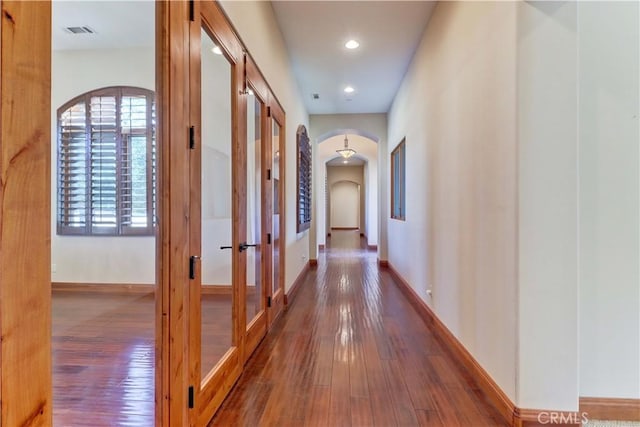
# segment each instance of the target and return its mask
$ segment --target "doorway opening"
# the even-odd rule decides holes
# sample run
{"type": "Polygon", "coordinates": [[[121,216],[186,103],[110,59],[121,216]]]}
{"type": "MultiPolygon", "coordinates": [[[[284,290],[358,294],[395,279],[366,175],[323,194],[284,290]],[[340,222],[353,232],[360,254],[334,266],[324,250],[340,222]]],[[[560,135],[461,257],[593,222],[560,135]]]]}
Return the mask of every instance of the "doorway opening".
{"type": "Polygon", "coordinates": [[[356,229],[365,241],[365,248],[376,251],[378,243],[379,204],[378,185],[378,143],[375,137],[366,132],[353,129],[337,129],[323,135],[317,139],[317,146],[315,158],[315,178],[317,191],[315,191],[316,221],[312,251],[317,248],[321,251],[326,247],[334,229],[356,229]],[[357,152],[346,160],[335,151],[343,147],[344,136],[348,138],[349,146],[357,152]]]}
{"type": "Polygon", "coordinates": [[[51,261],[53,408],[53,425],[153,425],[155,420],[156,232],[157,183],[156,114],[155,89],[156,85],[155,2],[52,2],[51,130],[51,261]]]}

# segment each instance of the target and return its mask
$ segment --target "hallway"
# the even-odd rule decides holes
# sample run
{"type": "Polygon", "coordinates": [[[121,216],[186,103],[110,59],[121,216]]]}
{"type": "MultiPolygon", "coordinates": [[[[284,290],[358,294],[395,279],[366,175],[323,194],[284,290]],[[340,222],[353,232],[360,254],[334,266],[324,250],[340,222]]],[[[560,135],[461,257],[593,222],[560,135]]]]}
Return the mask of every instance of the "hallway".
{"type": "Polygon", "coordinates": [[[302,425],[325,426],[384,426],[407,425],[434,426],[505,426],[498,413],[486,400],[467,374],[454,365],[446,351],[395,285],[387,272],[378,270],[375,252],[364,250],[357,231],[333,231],[325,252],[320,253],[318,270],[311,270],[289,309],[277,323],[248,362],[244,373],[209,426],[297,426],[302,425]]]}

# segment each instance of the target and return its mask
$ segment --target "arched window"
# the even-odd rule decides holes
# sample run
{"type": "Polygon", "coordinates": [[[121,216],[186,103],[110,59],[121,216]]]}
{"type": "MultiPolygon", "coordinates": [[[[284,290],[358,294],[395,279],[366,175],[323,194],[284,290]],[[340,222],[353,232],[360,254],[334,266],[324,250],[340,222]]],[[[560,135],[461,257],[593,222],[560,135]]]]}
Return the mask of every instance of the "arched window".
{"type": "Polygon", "coordinates": [[[109,87],[85,93],[66,103],[57,112],[58,125],[57,202],[57,233],[63,235],[150,235],[154,233],[156,196],[155,99],[153,90],[131,87],[109,87]]]}

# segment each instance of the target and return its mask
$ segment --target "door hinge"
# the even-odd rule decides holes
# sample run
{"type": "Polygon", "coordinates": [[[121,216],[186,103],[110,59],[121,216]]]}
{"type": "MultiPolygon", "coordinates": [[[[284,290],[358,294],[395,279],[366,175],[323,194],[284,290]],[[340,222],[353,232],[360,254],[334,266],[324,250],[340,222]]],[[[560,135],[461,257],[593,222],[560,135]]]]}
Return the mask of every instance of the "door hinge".
{"type": "Polygon", "coordinates": [[[267,169],[267,180],[271,180],[271,169],[267,169]]]}
{"type": "Polygon", "coordinates": [[[189,20],[193,22],[195,19],[195,9],[194,0],[190,0],[189,3],[189,20]]]}
{"type": "Polygon", "coordinates": [[[271,107],[269,106],[267,106],[267,117],[271,117],[271,107]]]}
{"type": "Polygon", "coordinates": [[[189,278],[191,279],[195,279],[196,271],[196,261],[201,258],[198,256],[191,256],[189,262],[189,278]]]}
{"type": "Polygon", "coordinates": [[[249,91],[249,87],[247,73],[247,52],[245,49],[243,52],[243,65],[244,63],[243,72],[243,86],[244,84],[243,93],[248,95],[249,91]]]}
{"type": "Polygon", "coordinates": [[[272,305],[272,300],[271,296],[268,296],[267,299],[267,307],[271,307],[272,305]]]}
{"type": "Polygon", "coordinates": [[[271,244],[271,233],[267,233],[267,244],[271,244]]]}
{"type": "Polygon", "coordinates": [[[189,386],[188,391],[188,405],[189,409],[193,409],[194,407],[194,388],[193,386],[189,386]]]}
{"type": "Polygon", "coordinates": [[[190,126],[189,131],[189,148],[191,149],[195,149],[195,128],[194,126],[190,126]]]}

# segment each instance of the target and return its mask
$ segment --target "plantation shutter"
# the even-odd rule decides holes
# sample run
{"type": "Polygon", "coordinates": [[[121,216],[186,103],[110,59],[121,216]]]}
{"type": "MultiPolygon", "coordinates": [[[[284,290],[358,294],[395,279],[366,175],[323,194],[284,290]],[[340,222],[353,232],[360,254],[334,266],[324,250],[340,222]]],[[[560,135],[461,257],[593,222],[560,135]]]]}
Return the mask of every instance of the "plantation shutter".
{"type": "Polygon", "coordinates": [[[153,205],[155,181],[155,153],[153,141],[153,112],[151,106],[153,101],[143,94],[138,95],[123,95],[121,102],[122,163],[122,182],[120,198],[122,227],[132,234],[149,227],[153,222],[153,205]]]}
{"type": "Polygon", "coordinates": [[[59,159],[58,172],[58,232],[68,234],[84,234],[89,220],[87,216],[88,198],[88,193],[86,184],[88,160],[86,118],[85,102],[81,101],[71,106],[60,115],[58,138],[60,142],[58,155],[59,159]]]}
{"type": "Polygon", "coordinates": [[[114,235],[153,234],[156,192],[155,115],[153,92],[145,89],[125,87],[117,87],[93,91],[73,100],[59,110],[58,215],[58,234],[114,235]]]}
{"type": "Polygon", "coordinates": [[[90,120],[91,140],[90,144],[91,156],[91,234],[116,234],[118,213],[117,204],[118,159],[117,126],[116,96],[92,96],[90,100],[90,120]]]}

